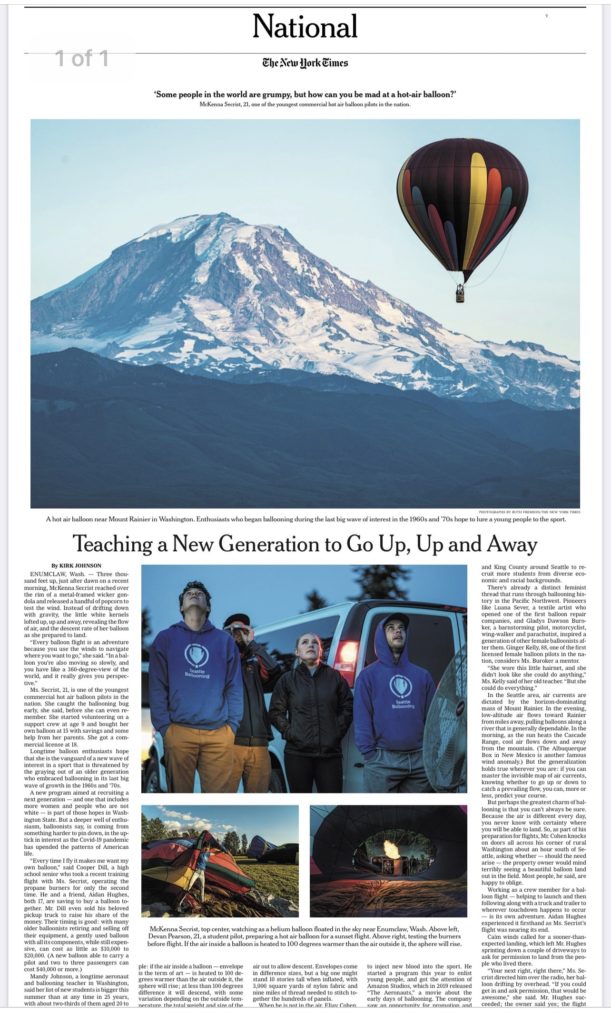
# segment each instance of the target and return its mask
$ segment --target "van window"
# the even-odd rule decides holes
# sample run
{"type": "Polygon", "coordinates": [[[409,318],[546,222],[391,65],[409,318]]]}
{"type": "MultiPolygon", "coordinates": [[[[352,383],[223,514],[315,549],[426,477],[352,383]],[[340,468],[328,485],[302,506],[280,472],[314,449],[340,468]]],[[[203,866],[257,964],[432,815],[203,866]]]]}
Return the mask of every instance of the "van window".
{"type": "Polygon", "coordinates": [[[148,664],[145,670],[143,667],[141,674],[141,705],[144,709],[150,707],[149,696],[149,679],[148,664]]]}
{"type": "Polygon", "coordinates": [[[337,625],[339,621],[338,615],[309,619],[304,622],[263,631],[255,634],[255,640],[265,646],[267,650],[281,666],[284,672],[290,670],[294,665],[295,658],[294,651],[298,637],[307,632],[312,632],[320,636],[323,647],[323,661],[327,661],[330,648],[337,625]]]}
{"type": "MultiPolygon", "coordinates": [[[[408,635],[408,652],[410,661],[428,670],[437,685],[455,652],[451,617],[447,616],[426,615],[405,609],[410,619],[408,635]]],[[[371,664],[376,658],[374,647],[375,632],[378,624],[388,616],[388,610],[372,617],[370,631],[367,641],[365,665],[371,664]]]]}

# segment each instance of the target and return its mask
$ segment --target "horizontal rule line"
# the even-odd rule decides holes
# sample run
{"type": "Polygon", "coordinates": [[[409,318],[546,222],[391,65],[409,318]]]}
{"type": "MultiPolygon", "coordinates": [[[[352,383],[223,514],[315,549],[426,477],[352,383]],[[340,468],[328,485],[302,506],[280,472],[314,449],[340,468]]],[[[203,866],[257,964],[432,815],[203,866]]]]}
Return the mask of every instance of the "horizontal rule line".
{"type": "MultiPolygon", "coordinates": [[[[356,10],[389,10],[394,11],[431,9],[440,10],[454,9],[459,10],[493,10],[497,9],[508,10],[585,10],[587,5],[576,5],[572,6],[558,5],[529,5],[462,5],[458,8],[451,5],[406,5],[398,7],[394,6],[377,6],[359,5],[356,10]]],[[[55,5],[51,6],[25,5],[26,10],[50,9],[66,9],[85,10],[89,9],[108,10],[171,10],[175,9],[188,10],[253,10],[252,5],[233,5],[225,7],[210,5],[93,5],[82,6],[78,5],[55,5]]],[[[320,10],[325,8],[318,5],[310,5],[299,9],[312,10],[320,10]]],[[[339,6],[332,9],[354,11],[354,6],[339,6]]],[[[282,6],[274,8],[281,10],[294,10],[293,6],[282,6]]]]}
{"type": "MultiPolygon", "coordinates": [[[[433,55],[508,56],[585,56],[587,51],[390,51],[358,51],[349,53],[343,52],[297,52],[265,54],[254,51],[118,51],[102,50],[95,53],[105,52],[110,56],[126,55],[131,56],[158,56],[162,55],[177,56],[197,55],[206,56],[220,56],[249,55],[261,57],[296,56],[339,56],[346,57],[367,55],[376,56],[428,56],[433,55]]],[[[41,56],[47,55],[54,56],[60,51],[24,51],[24,55],[41,56]]],[[[67,55],[83,51],[73,51],[61,50],[67,55]]]]}

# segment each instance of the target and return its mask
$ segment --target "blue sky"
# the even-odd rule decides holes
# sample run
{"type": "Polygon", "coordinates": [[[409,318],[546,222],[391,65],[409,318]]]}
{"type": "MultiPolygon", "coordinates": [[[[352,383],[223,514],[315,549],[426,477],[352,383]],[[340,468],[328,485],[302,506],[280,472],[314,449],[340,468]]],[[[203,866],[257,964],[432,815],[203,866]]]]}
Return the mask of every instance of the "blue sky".
{"type": "MultiPolygon", "coordinates": [[[[178,595],[189,580],[196,579],[202,581],[212,595],[211,621],[220,628],[226,617],[236,612],[246,612],[255,626],[294,616],[305,610],[305,594],[315,588],[332,604],[342,601],[358,592],[351,565],[292,565],[209,566],[191,565],[142,566],[142,603],[151,613],[153,634],[179,620],[178,595]]],[[[465,565],[435,566],[414,566],[407,587],[410,600],[467,605],[467,575],[465,565]]]]}
{"type": "Polygon", "coordinates": [[[240,837],[245,832],[250,841],[257,834],[277,845],[299,841],[298,810],[297,806],[247,806],[235,805],[211,806],[162,804],[156,805],[142,805],[142,811],[148,819],[159,818],[171,828],[175,828],[180,831],[195,828],[201,831],[207,828],[221,843],[226,833],[234,829],[240,837]]]}
{"type": "Polygon", "coordinates": [[[65,283],[107,257],[113,249],[154,226],[187,214],[227,212],[250,223],[272,223],[284,226],[307,248],[356,278],[373,282],[453,329],[483,340],[531,340],[558,352],[578,357],[579,129],[578,121],[466,121],[394,120],[108,121],[33,121],[32,138],[32,295],[39,295],[65,283]],[[406,156],[429,141],[458,136],[480,137],[506,146],[524,163],[531,192],[518,226],[472,277],[464,307],[454,303],[454,280],[416,238],[400,212],[395,191],[397,175],[406,156]]]}

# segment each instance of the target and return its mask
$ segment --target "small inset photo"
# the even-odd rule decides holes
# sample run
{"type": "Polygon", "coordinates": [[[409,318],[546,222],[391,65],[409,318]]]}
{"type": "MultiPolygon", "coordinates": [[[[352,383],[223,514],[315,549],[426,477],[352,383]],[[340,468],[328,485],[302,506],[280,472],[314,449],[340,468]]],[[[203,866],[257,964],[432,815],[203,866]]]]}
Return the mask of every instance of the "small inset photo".
{"type": "Polygon", "coordinates": [[[467,913],[467,808],[463,806],[400,805],[396,806],[311,806],[310,913],[312,917],[465,917],[467,913]]]}
{"type": "Polygon", "coordinates": [[[204,807],[194,805],[144,805],[141,816],[142,842],[142,917],[297,917],[299,910],[299,885],[298,808],[294,806],[273,807],[261,806],[226,806],[204,807]]]}

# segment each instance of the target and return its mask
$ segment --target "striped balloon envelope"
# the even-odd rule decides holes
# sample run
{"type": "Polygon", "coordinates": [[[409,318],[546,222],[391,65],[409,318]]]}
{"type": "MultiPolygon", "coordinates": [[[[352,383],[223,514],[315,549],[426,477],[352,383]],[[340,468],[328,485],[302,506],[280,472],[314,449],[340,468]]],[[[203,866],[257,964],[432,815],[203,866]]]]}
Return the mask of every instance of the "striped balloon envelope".
{"type": "Polygon", "coordinates": [[[520,161],[508,150],[497,144],[478,139],[457,138],[437,141],[420,148],[405,161],[399,173],[397,184],[398,199],[406,220],[420,239],[448,271],[462,271],[465,283],[473,272],[512,230],[522,213],[528,196],[528,178],[520,161]]]}

